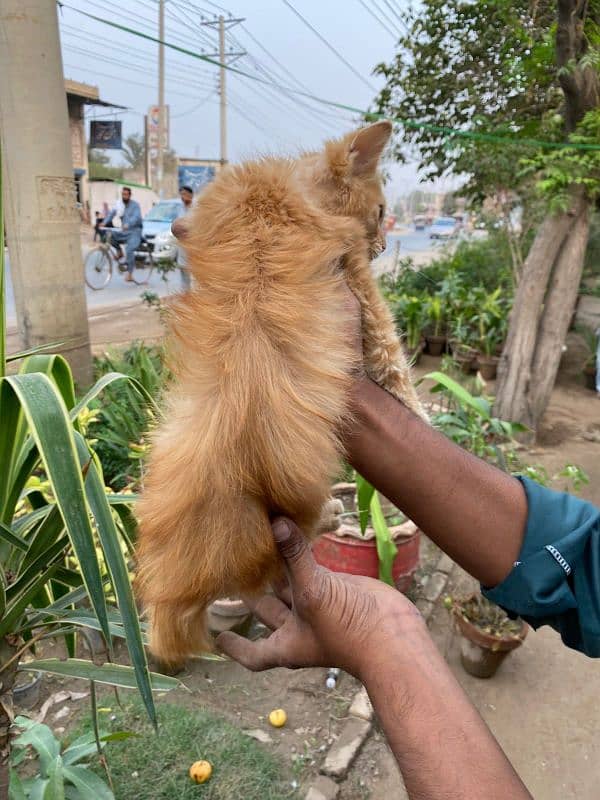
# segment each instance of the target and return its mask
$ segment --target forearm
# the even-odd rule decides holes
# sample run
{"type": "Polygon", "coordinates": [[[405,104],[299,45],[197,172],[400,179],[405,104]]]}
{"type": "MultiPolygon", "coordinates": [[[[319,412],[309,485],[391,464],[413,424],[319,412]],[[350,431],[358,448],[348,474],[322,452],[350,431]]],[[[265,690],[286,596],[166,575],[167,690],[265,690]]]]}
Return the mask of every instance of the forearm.
{"type": "Polygon", "coordinates": [[[369,664],[361,676],[403,776],[410,800],[470,800],[484,797],[488,800],[514,800],[531,797],[489,730],[456,681],[422,624],[422,630],[417,624],[411,632],[403,631],[401,637],[389,637],[383,641],[379,658],[373,658],[373,651],[369,653],[369,664]]]}
{"type": "Polygon", "coordinates": [[[527,517],[527,502],[522,486],[517,480],[468,453],[414,415],[402,404],[366,377],[356,381],[353,389],[352,406],[355,423],[345,442],[349,460],[353,467],[405,513],[434,541],[456,561],[485,585],[494,587],[505,578],[519,554],[527,517]]]}

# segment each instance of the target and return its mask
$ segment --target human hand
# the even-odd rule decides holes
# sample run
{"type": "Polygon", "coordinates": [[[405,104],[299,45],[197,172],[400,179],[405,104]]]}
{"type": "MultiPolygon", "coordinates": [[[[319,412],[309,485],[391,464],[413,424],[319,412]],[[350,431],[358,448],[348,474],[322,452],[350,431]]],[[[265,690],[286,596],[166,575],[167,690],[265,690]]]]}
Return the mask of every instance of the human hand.
{"type": "Polygon", "coordinates": [[[417,609],[401,594],[382,582],[370,578],[334,573],[316,564],[308,541],[290,520],[280,518],[273,523],[273,534],[286,568],[289,586],[279,592],[279,597],[266,595],[255,601],[247,601],[258,618],[273,631],[268,638],[250,641],[232,632],[220,633],[216,643],[222,651],[249,669],[259,671],[277,666],[290,668],[316,666],[326,667],[337,666],[363,680],[396,644],[402,644],[403,636],[427,635],[425,624],[417,609]]]}

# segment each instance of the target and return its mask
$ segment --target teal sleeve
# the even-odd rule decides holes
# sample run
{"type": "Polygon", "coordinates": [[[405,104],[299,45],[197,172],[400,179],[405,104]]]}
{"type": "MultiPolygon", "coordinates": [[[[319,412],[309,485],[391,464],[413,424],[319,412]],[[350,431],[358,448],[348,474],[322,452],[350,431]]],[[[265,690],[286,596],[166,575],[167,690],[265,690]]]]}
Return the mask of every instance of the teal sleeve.
{"type": "Polygon", "coordinates": [[[520,555],[511,572],[503,582],[493,589],[483,589],[484,595],[513,615],[519,615],[534,628],[549,625],[559,632],[565,644],[592,657],[600,657],[600,511],[591,504],[573,496],[548,489],[526,478],[521,478],[528,500],[528,515],[526,531],[520,555]]]}

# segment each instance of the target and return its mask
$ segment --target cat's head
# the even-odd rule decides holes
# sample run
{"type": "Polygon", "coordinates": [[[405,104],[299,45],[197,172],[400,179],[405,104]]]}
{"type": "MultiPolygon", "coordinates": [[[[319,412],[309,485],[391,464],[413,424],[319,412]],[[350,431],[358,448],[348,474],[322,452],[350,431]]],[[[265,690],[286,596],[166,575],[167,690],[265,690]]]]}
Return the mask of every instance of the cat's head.
{"type": "Polygon", "coordinates": [[[349,216],[357,219],[365,226],[371,257],[379,255],[385,248],[385,234],[383,226],[385,214],[385,200],[379,168],[380,159],[392,133],[392,124],[387,121],[382,121],[359,129],[339,139],[326,142],[323,152],[305,158],[305,166],[309,168],[312,198],[320,207],[336,215],[349,216]]]}

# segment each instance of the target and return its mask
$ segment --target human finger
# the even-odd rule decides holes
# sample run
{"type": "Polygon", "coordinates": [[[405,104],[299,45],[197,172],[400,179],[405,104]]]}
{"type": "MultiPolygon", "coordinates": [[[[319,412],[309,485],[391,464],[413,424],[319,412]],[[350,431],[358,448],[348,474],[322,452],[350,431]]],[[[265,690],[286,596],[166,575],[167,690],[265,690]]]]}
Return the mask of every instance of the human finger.
{"type": "Polygon", "coordinates": [[[290,608],[292,605],[292,592],[287,575],[284,574],[283,576],[272,581],[271,585],[275,596],[290,608]]]}
{"type": "Polygon", "coordinates": [[[281,516],[275,520],[272,526],[273,534],[279,551],[285,563],[292,589],[296,586],[308,583],[317,568],[309,543],[300,530],[292,521],[281,516]]]}
{"type": "Polygon", "coordinates": [[[231,631],[220,633],[216,640],[216,644],[225,654],[251,671],[260,671],[281,665],[280,652],[273,641],[272,637],[251,641],[231,631]]]}
{"type": "Polygon", "coordinates": [[[258,599],[252,598],[244,598],[244,601],[259,620],[273,631],[280,628],[290,616],[291,612],[287,605],[278,598],[271,595],[264,595],[258,599]]]}

